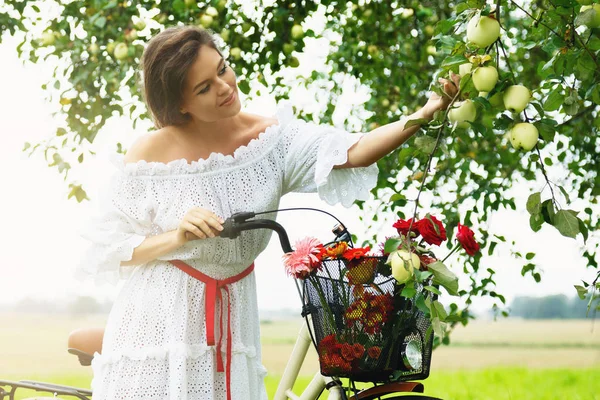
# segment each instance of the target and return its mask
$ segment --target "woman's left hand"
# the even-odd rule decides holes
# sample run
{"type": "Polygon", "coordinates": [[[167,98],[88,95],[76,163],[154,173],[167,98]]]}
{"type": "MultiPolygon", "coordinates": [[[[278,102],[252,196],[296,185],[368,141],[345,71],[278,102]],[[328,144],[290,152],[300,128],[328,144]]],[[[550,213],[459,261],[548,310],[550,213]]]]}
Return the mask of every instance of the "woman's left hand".
{"type": "Polygon", "coordinates": [[[441,96],[434,92],[433,91],[423,109],[427,114],[432,115],[439,110],[446,110],[459,89],[460,79],[460,75],[456,74],[450,71],[452,81],[444,78],[439,78],[438,80],[442,85],[442,90],[446,95],[441,96]]]}

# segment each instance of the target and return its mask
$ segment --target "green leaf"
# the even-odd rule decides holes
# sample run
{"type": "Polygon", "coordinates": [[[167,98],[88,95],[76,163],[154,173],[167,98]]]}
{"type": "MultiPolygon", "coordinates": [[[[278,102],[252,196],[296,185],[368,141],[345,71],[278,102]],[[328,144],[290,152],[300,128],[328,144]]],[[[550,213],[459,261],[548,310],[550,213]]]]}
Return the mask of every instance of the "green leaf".
{"type": "Polygon", "coordinates": [[[588,229],[583,220],[582,220],[578,218],[579,225],[579,229],[584,239],[584,244],[585,244],[588,238],[588,233],[589,235],[588,229]]]}
{"type": "Polygon", "coordinates": [[[107,19],[103,16],[99,16],[94,22],[94,25],[101,29],[105,27],[107,19]]]}
{"type": "Polygon", "coordinates": [[[432,326],[434,331],[437,336],[442,337],[444,336],[443,333],[442,325],[439,317],[435,317],[432,321],[432,326]]]}
{"type": "Polygon", "coordinates": [[[384,247],[384,251],[387,253],[391,253],[396,250],[398,249],[398,248],[402,243],[402,239],[398,238],[390,238],[385,242],[384,247]]]}
{"type": "Polygon", "coordinates": [[[439,261],[437,261],[428,265],[428,270],[432,272],[434,276],[434,283],[440,284],[447,290],[449,294],[454,295],[458,295],[458,279],[456,275],[451,271],[442,263],[439,261]]]}
{"type": "Polygon", "coordinates": [[[566,190],[561,186],[558,186],[561,192],[564,196],[568,204],[569,202],[570,204],[570,199],[568,194],[566,190]]]}
{"type": "Polygon", "coordinates": [[[414,142],[417,149],[422,152],[429,154],[432,152],[435,146],[436,140],[428,136],[424,135],[425,136],[420,136],[415,138],[414,142]]]}
{"type": "Polygon", "coordinates": [[[533,259],[535,257],[535,253],[531,252],[530,252],[526,254],[526,259],[529,260],[533,259]]]}
{"type": "Polygon", "coordinates": [[[430,120],[425,118],[419,118],[417,119],[413,119],[409,120],[406,122],[404,127],[407,128],[408,128],[415,125],[422,125],[426,124],[430,122],[430,120]]]}
{"type": "Polygon", "coordinates": [[[548,96],[544,102],[543,107],[545,111],[553,111],[558,110],[563,103],[564,99],[562,92],[562,87],[560,86],[552,91],[548,96]]]}
{"type": "Polygon", "coordinates": [[[580,285],[574,285],[577,291],[577,293],[580,299],[585,300],[587,293],[587,289],[584,287],[580,285]]]}
{"type": "Polygon", "coordinates": [[[541,195],[540,191],[535,193],[531,194],[528,198],[526,205],[526,207],[527,211],[531,214],[536,214],[540,213],[541,209],[541,195]]]}
{"type": "Polygon", "coordinates": [[[244,79],[238,81],[238,86],[242,92],[246,95],[248,95],[250,91],[250,86],[248,80],[244,79]]]}
{"type": "Polygon", "coordinates": [[[579,225],[578,218],[572,214],[569,210],[561,210],[556,213],[554,219],[555,223],[554,225],[563,236],[574,238],[576,237],[577,233],[579,233],[579,225]]]}
{"type": "Polygon", "coordinates": [[[436,301],[433,302],[433,307],[436,311],[437,316],[439,316],[440,320],[443,321],[446,319],[447,315],[447,313],[444,307],[440,302],[436,300],[436,301]]]}
{"type": "Polygon", "coordinates": [[[415,290],[413,282],[408,283],[403,289],[401,293],[401,296],[408,298],[412,298],[414,297],[416,293],[416,288],[415,290]]]}
{"type": "Polygon", "coordinates": [[[445,58],[440,66],[445,67],[450,67],[454,65],[459,65],[463,63],[468,62],[468,59],[462,54],[456,54],[458,55],[453,55],[445,58]]]}
{"type": "Polygon", "coordinates": [[[540,213],[536,213],[538,214],[531,214],[530,217],[529,221],[531,229],[535,232],[538,232],[541,228],[544,222],[544,218],[542,214],[540,213]]]}
{"type": "Polygon", "coordinates": [[[429,291],[438,295],[440,295],[442,294],[438,289],[433,286],[427,285],[429,286],[425,286],[424,289],[429,291]]]}
{"type": "Polygon", "coordinates": [[[555,209],[551,199],[548,199],[543,202],[542,201],[541,212],[545,222],[551,225],[554,225],[555,209]]]}

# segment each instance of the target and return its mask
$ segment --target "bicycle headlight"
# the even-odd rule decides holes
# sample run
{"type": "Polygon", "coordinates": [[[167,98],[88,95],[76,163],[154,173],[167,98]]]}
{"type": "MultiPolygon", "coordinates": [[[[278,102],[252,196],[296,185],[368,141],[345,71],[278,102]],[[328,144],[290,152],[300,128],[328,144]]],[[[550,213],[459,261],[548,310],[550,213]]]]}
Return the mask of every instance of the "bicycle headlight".
{"type": "Polygon", "coordinates": [[[414,339],[410,339],[403,343],[402,350],[402,359],[405,367],[409,370],[419,370],[422,366],[422,356],[420,343],[414,339]]]}

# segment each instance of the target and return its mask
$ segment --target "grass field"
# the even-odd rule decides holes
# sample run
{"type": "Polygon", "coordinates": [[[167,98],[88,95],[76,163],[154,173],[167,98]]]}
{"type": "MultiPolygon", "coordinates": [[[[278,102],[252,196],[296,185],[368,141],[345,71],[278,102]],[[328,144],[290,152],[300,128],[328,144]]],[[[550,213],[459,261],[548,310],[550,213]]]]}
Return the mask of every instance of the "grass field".
{"type": "MultiPolygon", "coordinates": [[[[424,383],[428,394],[446,399],[485,400],[509,400],[520,399],[543,400],[600,400],[600,327],[591,320],[575,321],[534,321],[500,320],[496,322],[474,322],[465,328],[461,327],[454,332],[451,345],[442,347],[434,352],[431,375],[424,383]]],[[[79,327],[104,326],[106,316],[83,317],[1,314],[0,320],[0,380],[35,380],[88,388],[92,377],[90,367],[80,367],[76,357],[67,353],[66,346],[68,333],[79,327]]],[[[266,381],[270,397],[274,392],[300,327],[301,320],[267,322],[261,325],[263,348],[263,363],[269,371],[266,381]]],[[[318,367],[315,352],[311,349],[300,374],[306,378],[298,380],[296,389],[302,389],[318,367]]],[[[16,399],[32,396],[36,392],[24,391],[16,399]]]]}

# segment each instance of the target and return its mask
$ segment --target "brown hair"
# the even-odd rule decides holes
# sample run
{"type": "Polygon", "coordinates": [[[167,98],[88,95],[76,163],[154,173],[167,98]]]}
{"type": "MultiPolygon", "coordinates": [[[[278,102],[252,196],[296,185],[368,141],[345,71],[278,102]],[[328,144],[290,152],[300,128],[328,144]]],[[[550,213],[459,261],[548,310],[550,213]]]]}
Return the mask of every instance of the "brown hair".
{"type": "Polygon", "coordinates": [[[180,105],[183,94],[185,78],[189,69],[196,59],[202,45],[210,46],[222,55],[221,51],[216,43],[211,31],[195,26],[187,25],[170,27],[161,32],[150,40],[142,55],[141,62],[143,78],[143,90],[144,100],[151,115],[156,129],[171,125],[180,125],[188,121],[190,115],[185,115],[180,112],[180,105]]]}

